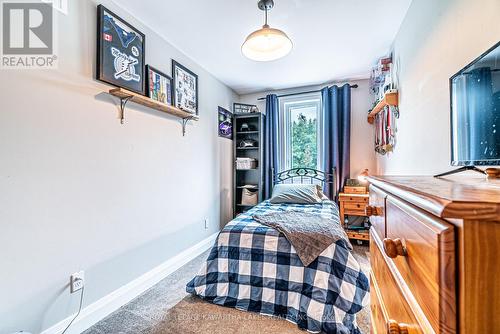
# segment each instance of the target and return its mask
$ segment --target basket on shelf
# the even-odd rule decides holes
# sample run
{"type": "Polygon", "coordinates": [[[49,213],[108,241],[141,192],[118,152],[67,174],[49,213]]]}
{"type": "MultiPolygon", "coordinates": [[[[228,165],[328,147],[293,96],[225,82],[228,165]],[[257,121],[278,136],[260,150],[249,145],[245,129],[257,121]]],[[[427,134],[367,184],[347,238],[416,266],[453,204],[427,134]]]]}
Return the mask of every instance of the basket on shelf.
{"type": "Polygon", "coordinates": [[[236,167],[238,170],[255,169],[257,168],[257,160],[252,158],[238,157],[236,160],[236,167]]]}
{"type": "Polygon", "coordinates": [[[252,191],[248,189],[243,189],[242,194],[242,199],[241,203],[242,205],[253,206],[257,205],[258,201],[258,192],[256,191],[252,191]]]}

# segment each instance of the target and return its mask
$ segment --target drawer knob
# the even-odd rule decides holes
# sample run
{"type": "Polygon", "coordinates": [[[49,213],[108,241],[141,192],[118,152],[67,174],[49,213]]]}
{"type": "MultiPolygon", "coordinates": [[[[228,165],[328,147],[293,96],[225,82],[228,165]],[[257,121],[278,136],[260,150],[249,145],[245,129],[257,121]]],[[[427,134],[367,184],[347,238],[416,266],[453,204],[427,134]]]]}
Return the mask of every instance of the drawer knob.
{"type": "Polygon", "coordinates": [[[366,216],[381,216],[382,214],[382,209],[381,207],[371,206],[366,206],[365,211],[366,216]]]}
{"type": "Polygon", "coordinates": [[[383,241],[384,250],[387,256],[391,258],[395,258],[398,256],[406,256],[407,254],[406,248],[404,246],[400,238],[395,239],[385,238],[383,241]]]}
{"type": "Polygon", "coordinates": [[[387,324],[387,333],[390,334],[408,334],[408,326],[405,324],[396,322],[395,320],[389,320],[387,324]]]}

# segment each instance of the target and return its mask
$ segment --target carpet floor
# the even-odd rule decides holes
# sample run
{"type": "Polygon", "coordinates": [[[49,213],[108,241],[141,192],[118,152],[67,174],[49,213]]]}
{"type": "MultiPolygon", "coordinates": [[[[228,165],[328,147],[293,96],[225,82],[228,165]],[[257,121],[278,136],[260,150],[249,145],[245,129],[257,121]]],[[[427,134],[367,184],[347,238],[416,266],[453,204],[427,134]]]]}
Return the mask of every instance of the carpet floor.
{"type": "MultiPolygon", "coordinates": [[[[188,295],[185,291],[185,285],[197,272],[208,255],[207,251],[175,272],[141,295],[87,330],[82,334],[168,334],[172,333],[195,334],[226,334],[230,333],[247,334],[273,333],[288,334],[303,334],[307,332],[298,329],[297,325],[281,319],[219,306],[208,303],[195,296],[188,295]]],[[[368,275],[370,268],[368,247],[354,245],[354,255],[359,262],[364,272],[368,275]]],[[[370,321],[369,306],[357,314],[358,325],[363,333],[369,333],[370,321]]]]}

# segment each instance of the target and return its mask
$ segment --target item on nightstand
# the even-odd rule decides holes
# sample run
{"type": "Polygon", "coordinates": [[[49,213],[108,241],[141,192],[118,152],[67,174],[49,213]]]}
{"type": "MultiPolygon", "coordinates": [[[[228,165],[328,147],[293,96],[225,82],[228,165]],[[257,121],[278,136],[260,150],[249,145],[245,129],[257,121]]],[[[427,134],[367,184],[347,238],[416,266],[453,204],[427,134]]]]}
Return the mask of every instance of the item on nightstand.
{"type": "Polygon", "coordinates": [[[243,189],[242,192],[242,199],[241,204],[243,205],[252,206],[257,205],[258,201],[258,192],[256,191],[252,191],[248,189],[243,189]]]}
{"type": "Polygon", "coordinates": [[[359,176],[358,175],[358,179],[348,179],[345,184],[343,192],[345,193],[352,194],[363,194],[367,193],[367,189],[366,186],[361,184],[361,180],[360,177],[364,172],[359,176]]]}
{"type": "Polygon", "coordinates": [[[368,169],[364,169],[364,171],[359,174],[357,178],[359,182],[358,181],[358,185],[361,181],[361,183],[366,183],[367,180],[366,179],[369,175],[369,171],[368,169]]]}
{"type": "Polygon", "coordinates": [[[253,158],[238,157],[236,160],[236,169],[241,170],[256,169],[257,167],[257,160],[253,158]]]}

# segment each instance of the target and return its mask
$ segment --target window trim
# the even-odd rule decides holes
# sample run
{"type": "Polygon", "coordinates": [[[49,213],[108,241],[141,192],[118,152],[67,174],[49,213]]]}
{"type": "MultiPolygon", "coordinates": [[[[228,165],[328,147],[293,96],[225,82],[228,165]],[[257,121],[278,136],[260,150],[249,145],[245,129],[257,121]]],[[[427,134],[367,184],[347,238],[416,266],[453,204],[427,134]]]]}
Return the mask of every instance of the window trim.
{"type": "Polygon", "coordinates": [[[282,170],[292,169],[291,138],[291,122],[290,111],[298,106],[309,107],[316,107],[317,113],[317,158],[316,169],[322,170],[323,160],[323,149],[324,145],[323,140],[323,119],[321,95],[318,91],[317,93],[311,93],[279,98],[279,112],[281,121],[279,125],[280,138],[278,143],[280,147],[280,164],[282,170]]]}

